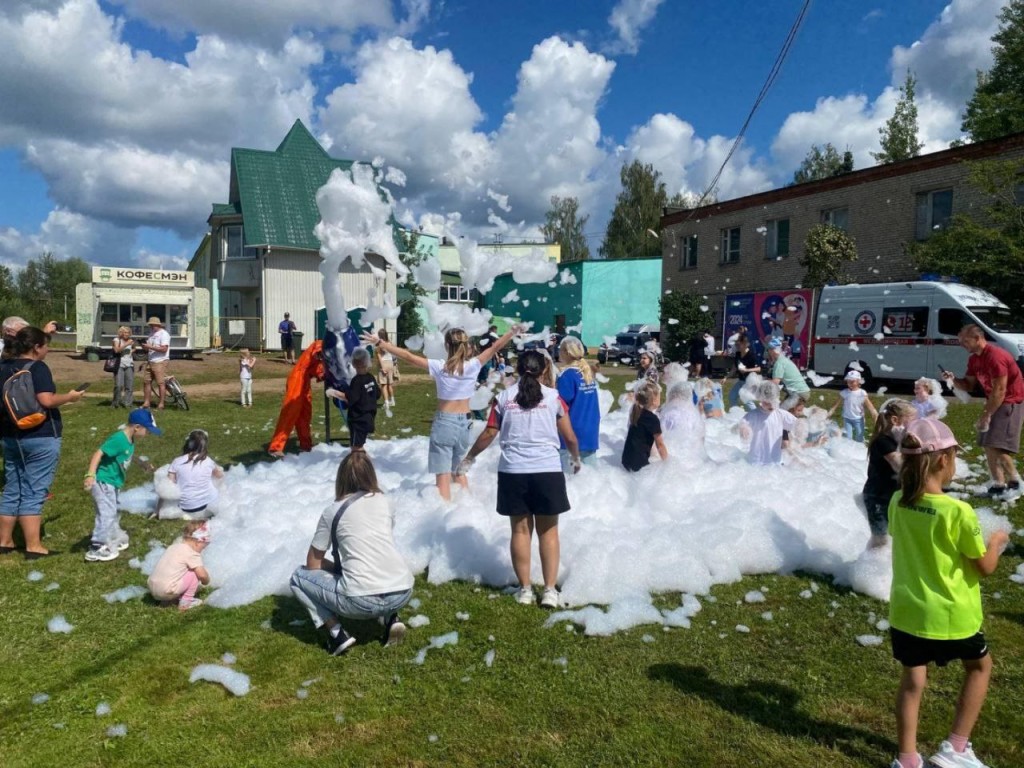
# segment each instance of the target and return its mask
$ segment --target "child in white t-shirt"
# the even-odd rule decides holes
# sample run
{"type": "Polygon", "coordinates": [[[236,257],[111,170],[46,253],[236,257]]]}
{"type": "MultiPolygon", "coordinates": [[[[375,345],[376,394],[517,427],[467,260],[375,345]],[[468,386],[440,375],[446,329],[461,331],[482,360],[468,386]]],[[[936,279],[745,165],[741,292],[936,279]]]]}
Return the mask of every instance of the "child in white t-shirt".
{"type": "Polygon", "coordinates": [[[252,370],[256,363],[256,359],[251,354],[249,349],[244,348],[240,350],[239,367],[240,389],[241,393],[240,400],[242,407],[252,407],[252,370]]]}
{"type": "Polygon", "coordinates": [[[941,387],[938,381],[923,376],[914,382],[914,400],[912,404],[916,410],[918,418],[931,418],[942,419],[946,416],[947,404],[941,394],[941,387]]]}
{"type": "Polygon", "coordinates": [[[844,436],[853,439],[858,442],[864,443],[865,420],[864,411],[869,411],[873,419],[877,419],[877,410],[871,402],[866,391],[861,388],[863,378],[857,370],[851,370],[844,376],[848,388],[840,392],[841,401],[837,401],[828,412],[830,417],[842,402],[843,410],[844,436]]]}
{"type": "Polygon", "coordinates": [[[180,488],[179,508],[187,515],[208,516],[207,508],[215,502],[219,495],[213,481],[224,476],[223,469],[212,459],[208,455],[208,434],[202,429],[191,431],[183,447],[183,454],[172,461],[167,477],[180,488]]]}
{"type": "Polygon", "coordinates": [[[740,424],[740,431],[742,438],[751,440],[747,459],[751,464],[769,465],[782,463],[782,450],[788,447],[790,433],[797,425],[797,418],[781,408],[779,403],[780,395],[780,386],[771,381],[763,381],[757,387],[757,397],[758,409],[747,412],[740,424]]]}
{"type": "Polygon", "coordinates": [[[207,521],[192,521],[185,526],[182,537],[176,541],[165,551],[148,580],[148,587],[154,599],[164,603],[177,602],[180,611],[186,611],[203,604],[203,601],[195,597],[200,584],[209,584],[210,576],[204,565],[201,554],[210,541],[210,532],[207,521]]]}

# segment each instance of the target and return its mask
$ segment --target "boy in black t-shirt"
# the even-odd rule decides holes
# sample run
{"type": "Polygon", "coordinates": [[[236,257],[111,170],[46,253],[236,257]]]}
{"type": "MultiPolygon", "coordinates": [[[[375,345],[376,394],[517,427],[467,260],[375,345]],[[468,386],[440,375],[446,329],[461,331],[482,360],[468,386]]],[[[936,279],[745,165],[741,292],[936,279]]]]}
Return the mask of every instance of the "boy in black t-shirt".
{"type": "Polygon", "coordinates": [[[381,391],[374,376],[369,373],[370,361],[369,355],[365,349],[359,348],[353,352],[352,363],[356,373],[349,384],[348,394],[345,398],[348,406],[348,424],[351,436],[351,446],[353,450],[362,450],[368,435],[374,432],[377,402],[381,397],[381,391]]]}

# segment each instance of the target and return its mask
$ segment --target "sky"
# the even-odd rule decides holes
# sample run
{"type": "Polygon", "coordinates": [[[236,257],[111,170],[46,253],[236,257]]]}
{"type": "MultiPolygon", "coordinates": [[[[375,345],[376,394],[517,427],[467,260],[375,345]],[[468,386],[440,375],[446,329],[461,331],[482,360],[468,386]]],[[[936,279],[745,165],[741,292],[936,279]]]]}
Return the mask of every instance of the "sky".
{"type": "MultiPolygon", "coordinates": [[[[287,3],[240,0],[5,0],[0,9],[0,262],[15,270],[45,251],[107,265],[185,268],[205,233],[212,203],[227,202],[232,146],[273,150],[299,118],[335,157],[382,162],[403,172],[405,184],[392,186],[400,221],[427,231],[509,242],[538,238],[551,195],[578,197],[592,251],[599,246],[619,188],[621,166],[637,159],[658,169],[669,192],[702,193],[734,142],[801,8],[804,0],[694,2],[690,0],[596,0],[554,3],[537,0],[291,0],[287,3]]],[[[908,69],[918,78],[919,133],[925,152],[941,150],[960,135],[961,114],[980,70],[991,67],[991,40],[1003,0],[902,1],[813,0],[780,72],[721,177],[717,196],[726,200],[786,184],[813,144],[852,150],[858,168],[871,166],[880,128],[891,115],[908,69]]]]}

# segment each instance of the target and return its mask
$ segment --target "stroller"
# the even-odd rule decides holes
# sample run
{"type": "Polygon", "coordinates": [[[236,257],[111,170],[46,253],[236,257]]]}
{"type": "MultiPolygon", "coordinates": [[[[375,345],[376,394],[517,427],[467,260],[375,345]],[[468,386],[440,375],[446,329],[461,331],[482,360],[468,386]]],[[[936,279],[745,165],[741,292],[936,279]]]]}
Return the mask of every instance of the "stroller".
{"type": "Polygon", "coordinates": [[[172,375],[168,375],[165,379],[166,392],[167,400],[179,409],[188,411],[190,407],[187,395],[176,378],[172,375]]]}

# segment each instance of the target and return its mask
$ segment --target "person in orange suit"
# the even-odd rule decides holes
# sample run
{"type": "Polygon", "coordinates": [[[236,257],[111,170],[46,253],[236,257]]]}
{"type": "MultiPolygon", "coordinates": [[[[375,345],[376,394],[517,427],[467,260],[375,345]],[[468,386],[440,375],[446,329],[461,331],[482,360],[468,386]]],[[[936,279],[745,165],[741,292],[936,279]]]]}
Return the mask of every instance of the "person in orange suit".
{"type": "Polygon", "coordinates": [[[282,406],[273,436],[268,449],[270,455],[280,458],[284,456],[284,448],[294,428],[298,435],[300,450],[309,452],[312,448],[311,427],[312,409],[311,380],[323,381],[325,374],[322,356],[322,341],[316,340],[301,355],[288,376],[282,406]]]}

